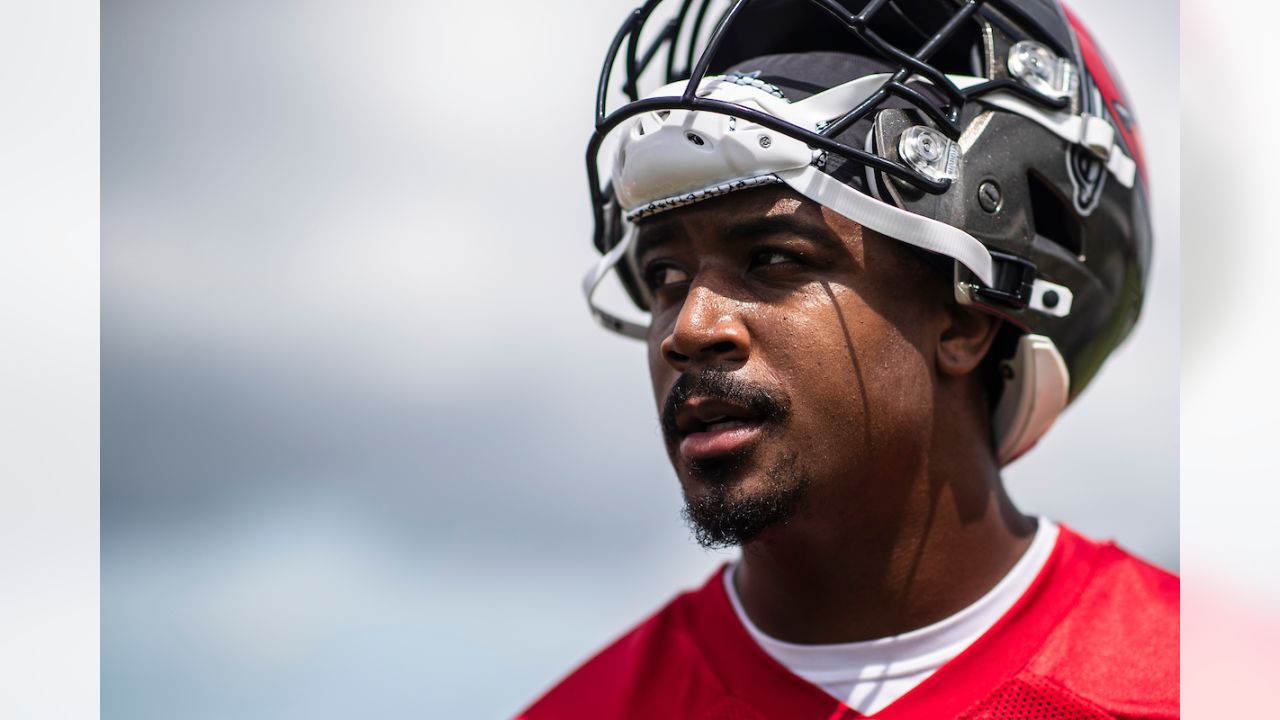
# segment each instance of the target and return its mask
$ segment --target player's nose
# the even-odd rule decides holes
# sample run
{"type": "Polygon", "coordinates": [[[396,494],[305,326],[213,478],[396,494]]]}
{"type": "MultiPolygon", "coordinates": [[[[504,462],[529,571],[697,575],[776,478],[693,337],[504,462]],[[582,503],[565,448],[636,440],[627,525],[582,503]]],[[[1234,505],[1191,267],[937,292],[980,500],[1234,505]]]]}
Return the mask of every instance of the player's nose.
{"type": "Polygon", "coordinates": [[[662,340],[660,349],[663,360],[678,371],[683,372],[693,365],[727,365],[733,367],[744,365],[750,354],[751,346],[750,334],[740,311],[740,303],[719,293],[705,285],[694,285],[689,291],[670,333],[662,340]]]}

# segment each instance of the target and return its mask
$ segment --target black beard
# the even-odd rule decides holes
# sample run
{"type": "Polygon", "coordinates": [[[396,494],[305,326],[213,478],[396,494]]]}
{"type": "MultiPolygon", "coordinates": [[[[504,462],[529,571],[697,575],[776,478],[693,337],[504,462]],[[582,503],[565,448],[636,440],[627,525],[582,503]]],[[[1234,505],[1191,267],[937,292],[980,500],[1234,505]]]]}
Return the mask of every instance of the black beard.
{"type": "Polygon", "coordinates": [[[732,490],[741,484],[727,481],[742,460],[736,458],[710,463],[702,463],[699,468],[690,470],[709,482],[704,483],[705,493],[693,498],[685,491],[686,504],[682,513],[696,541],[706,549],[720,549],[749,543],[770,527],[787,522],[795,513],[805,496],[809,478],[797,468],[797,456],[793,454],[766,471],[767,484],[763,492],[744,498],[731,498],[732,490]]]}
{"type": "MultiPolygon", "coordinates": [[[[797,456],[787,456],[766,471],[766,486],[761,494],[743,498],[731,498],[741,470],[754,451],[748,450],[709,460],[689,462],[687,469],[691,482],[702,486],[705,493],[693,498],[685,491],[686,505],[682,513],[698,543],[709,550],[748,543],[770,526],[784,522],[794,513],[804,494],[809,478],[797,470],[797,456]]],[[[661,414],[662,429],[673,465],[679,466],[678,446],[681,436],[676,424],[676,412],[691,397],[719,398],[749,409],[755,419],[763,425],[766,433],[776,430],[789,416],[790,404],[785,395],[778,395],[761,386],[745,381],[731,371],[710,367],[686,372],[681,375],[668,395],[661,414]]]]}

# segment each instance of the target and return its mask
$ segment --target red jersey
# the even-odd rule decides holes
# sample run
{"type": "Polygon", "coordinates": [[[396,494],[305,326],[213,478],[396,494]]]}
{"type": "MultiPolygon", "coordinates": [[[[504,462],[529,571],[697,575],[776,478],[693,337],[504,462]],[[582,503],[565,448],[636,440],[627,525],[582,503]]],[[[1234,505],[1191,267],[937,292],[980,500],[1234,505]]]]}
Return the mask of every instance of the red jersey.
{"type": "MultiPolygon", "coordinates": [[[[921,719],[1005,720],[1017,718],[1067,720],[1175,718],[1179,715],[1179,582],[1177,577],[1136,558],[1110,543],[1099,545],[1061,526],[1056,546],[1041,572],[1016,604],[975,642],[898,700],[871,716],[888,720],[921,719]]],[[[844,720],[866,717],[780,665],[753,640],[734,612],[718,570],[701,589],[685,593],[575,671],[519,717],[523,720],[773,720],[844,720]]]]}

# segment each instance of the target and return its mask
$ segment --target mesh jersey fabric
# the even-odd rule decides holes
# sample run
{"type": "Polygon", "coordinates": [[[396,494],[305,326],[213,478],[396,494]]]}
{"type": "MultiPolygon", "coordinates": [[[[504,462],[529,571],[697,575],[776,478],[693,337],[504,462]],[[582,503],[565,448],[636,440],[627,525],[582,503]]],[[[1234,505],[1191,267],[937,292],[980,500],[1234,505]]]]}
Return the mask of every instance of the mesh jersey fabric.
{"type": "Polygon", "coordinates": [[[520,720],[683,718],[694,720],[849,720],[862,717],[902,720],[910,718],[981,720],[1167,719],[1179,717],[1178,578],[1131,555],[1111,543],[1094,543],[1061,524],[1058,541],[1045,567],[1020,600],[989,631],[918,686],[876,714],[865,717],[778,664],[756,644],[733,612],[718,570],[700,589],[683,594],[569,675],[521,715],[520,720]]]}

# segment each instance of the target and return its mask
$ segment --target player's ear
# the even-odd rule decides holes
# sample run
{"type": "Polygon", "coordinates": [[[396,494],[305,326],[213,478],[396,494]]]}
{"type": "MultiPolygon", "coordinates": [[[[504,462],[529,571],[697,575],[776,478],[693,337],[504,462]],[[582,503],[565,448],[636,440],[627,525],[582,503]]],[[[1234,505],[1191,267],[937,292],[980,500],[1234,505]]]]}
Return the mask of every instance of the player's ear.
{"type": "Polygon", "coordinates": [[[1003,321],[994,316],[971,307],[954,302],[945,304],[945,317],[939,339],[936,360],[939,372],[949,376],[962,376],[973,372],[987,354],[1003,321]]]}

